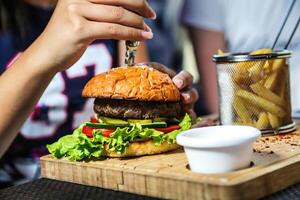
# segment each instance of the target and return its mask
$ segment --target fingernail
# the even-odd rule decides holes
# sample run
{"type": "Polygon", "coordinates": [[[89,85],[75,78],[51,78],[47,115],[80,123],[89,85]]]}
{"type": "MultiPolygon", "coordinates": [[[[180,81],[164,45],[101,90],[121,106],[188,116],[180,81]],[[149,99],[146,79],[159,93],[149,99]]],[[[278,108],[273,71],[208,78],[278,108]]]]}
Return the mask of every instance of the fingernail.
{"type": "Polygon", "coordinates": [[[155,20],[157,17],[156,12],[153,10],[152,9],[153,13],[151,17],[151,19],[155,20]]]}
{"type": "Polygon", "coordinates": [[[157,15],[155,11],[152,7],[149,6],[151,12],[150,16],[150,20],[151,19],[155,20],[157,17],[157,15]]]}
{"type": "Polygon", "coordinates": [[[190,97],[190,95],[186,94],[187,93],[182,93],[182,95],[187,103],[188,101],[189,103],[190,97]]]}
{"type": "Polygon", "coordinates": [[[148,31],[142,31],[142,33],[141,34],[144,39],[152,39],[153,37],[153,33],[148,31]]]}
{"type": "Polygon", "coordinates": [[[183,86],[183,81],[180,79],[174,79],[173,81],[178,88],[181,89],[183,86]]]}

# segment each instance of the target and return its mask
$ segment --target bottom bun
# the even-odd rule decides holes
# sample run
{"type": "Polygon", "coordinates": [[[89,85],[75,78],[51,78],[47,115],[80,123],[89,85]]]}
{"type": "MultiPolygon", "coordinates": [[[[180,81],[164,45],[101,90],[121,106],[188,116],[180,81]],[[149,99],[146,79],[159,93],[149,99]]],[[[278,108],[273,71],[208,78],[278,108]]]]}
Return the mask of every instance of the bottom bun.
{"type": "Polygon", "coordinates": [[[150,141],[141,142],[137,142],[131,143],[130,144],[126,149],[125,152],[121,154],[114,152],[112,152],[107,149],[106,156],[111,157],[131,157],[147,155],[159,154],[162,153],[178,149],[180,146],[176,144],[170,144],[166,142],[156,146],[152,140],[148,140],[150,141]]]}

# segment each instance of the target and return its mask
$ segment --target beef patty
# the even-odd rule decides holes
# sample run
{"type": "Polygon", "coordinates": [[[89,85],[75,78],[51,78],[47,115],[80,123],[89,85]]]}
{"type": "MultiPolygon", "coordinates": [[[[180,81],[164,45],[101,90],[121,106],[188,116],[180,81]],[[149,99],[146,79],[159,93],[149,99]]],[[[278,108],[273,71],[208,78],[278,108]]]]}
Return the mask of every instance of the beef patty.
{"type": "Polygon", "coordinates": [[[182,110],[181,106],[179,102],[149,102],[143,101],[127,100],[105,99],[98,99],[96,98],[94,102],[94,112],[100,116],[103,116],[115,118],[122,118],[145,119],[163,117],[171,118],[174,117],[180,117],[182,114],[182,110]]]}

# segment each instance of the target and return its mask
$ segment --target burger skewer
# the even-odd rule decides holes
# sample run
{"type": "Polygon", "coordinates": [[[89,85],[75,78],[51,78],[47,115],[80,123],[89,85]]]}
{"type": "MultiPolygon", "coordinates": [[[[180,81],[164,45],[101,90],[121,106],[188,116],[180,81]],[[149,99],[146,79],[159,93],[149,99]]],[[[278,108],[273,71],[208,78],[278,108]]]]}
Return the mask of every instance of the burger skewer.
{"type": "Polygon", "coordinates": [[[126,41],[126,49],[125,60],[125,64],[128,66],[133,66],[135,62],[135,58],[137,49],[139,45],[139,42],[137,41],[126,41]]]}

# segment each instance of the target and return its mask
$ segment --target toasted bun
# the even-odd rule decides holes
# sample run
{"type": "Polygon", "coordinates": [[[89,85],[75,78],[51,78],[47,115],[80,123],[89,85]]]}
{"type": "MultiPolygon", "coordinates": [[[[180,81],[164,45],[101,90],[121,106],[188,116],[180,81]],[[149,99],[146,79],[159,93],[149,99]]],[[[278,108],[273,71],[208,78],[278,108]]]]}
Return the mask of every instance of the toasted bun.
{"type": "Polygon", "coordinates": [[[130,67],[119,67],[98,75],[92,78],[85,86],[82,93],[82,97],[104,98],[119,99],[131,100],[150,101],[171,101],[175,102],[180,100],[180,92],[174,84],[168,74],[163,73],[155,69],[149,67],[143,66],[132,66],[130,67]]]}
{"type": "Polygon", "coordinates": [[[111,157],[133,157],[147,155],[159,154],[162,153],[178,149],[180,146],[176,144],[169,144],[166,142],[165,142],[158,146],[156,146],[152,140],[148,140],[150,141],[140,142],[138,142],[130,143],[129,147],[127,147],[125,152],[123,154],[119,154],[115,152],[110,152],[106,147],[106,156],[111,157]]]}

